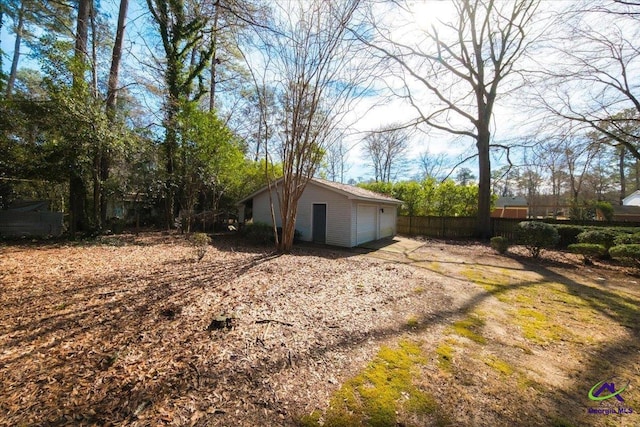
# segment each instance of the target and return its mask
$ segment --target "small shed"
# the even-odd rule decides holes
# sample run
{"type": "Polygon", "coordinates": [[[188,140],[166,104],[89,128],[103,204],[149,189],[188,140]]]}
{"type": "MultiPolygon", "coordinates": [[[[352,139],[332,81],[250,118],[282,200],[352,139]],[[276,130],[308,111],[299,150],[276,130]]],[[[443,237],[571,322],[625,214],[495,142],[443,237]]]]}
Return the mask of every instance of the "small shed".
{"type": "MultiPolygon", "coordinates": [[[[299,201],[295,227],[301,234],[301,240],[344,247],[353,247],[371,241],[396,235],[397,208],[403,203],[399,200],[357,187],[316,178],[312,178],[308,183],[299,201]]],[[[265,187],[238,202],[240,222],[252,221],[272,224],[268,188],[265,187]]],[[[281,225],[279,205],[276,194],[272,195],[277,226],[281,225]]],[[[273,187],[278,187],[282,180],[277,180],[273,187]]]]}
{"type": "Polygon", "coordinates": [[[526,219],[529,215],[529,208],[526,198],[519,196],[513,197],[501,197],[496,200],[495,207],[491,213],[491,217],[496,218],[505,218],[526,219]]]}

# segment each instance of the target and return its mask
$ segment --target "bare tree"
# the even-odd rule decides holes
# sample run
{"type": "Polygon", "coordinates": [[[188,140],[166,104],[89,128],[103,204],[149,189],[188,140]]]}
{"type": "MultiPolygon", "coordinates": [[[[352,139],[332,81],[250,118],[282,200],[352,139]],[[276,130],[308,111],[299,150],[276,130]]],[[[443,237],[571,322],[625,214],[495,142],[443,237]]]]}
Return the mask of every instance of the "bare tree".
{"type": "Polygon", "coordinates": [[[350,168],[346,161],[348,150],[342,138],[329,146],[326,151],[324,161],[325,165],[324,168],[327,175],[328,179],[342,183],[344,182],[345,174],[350,168]]]}
{"type": "Polygon", "coordinates": [[[397,176],[397,168],[403,163],[408,149],[409,137],[406,130],[395,125],[388,125],[382,127],[375,131],[371,132],[365,137],[363,149],[366,156],[369,158],[374,169],[374,178],[376,182],[389,182],[397,176]]]}
{"type": "Polygon", "coordinates": [[[475,141],[479,165],[479,186],[477,234],[482,237],[489,237],[491,232],[490,214],[491,204],[491,172],[490,151],[492,147],[491,127],[494,108],[502,82],[515,72],[514,66],[520,60],[527,48],[527,32],[538,4],[537,0],[496,1],[492,0],[454,0],[456,16],[453,21],[441,22],[413,38],[419,43],[405,42],[396,39],[377,25],[375,34],[367,37],[369,45],[376,51],[387,57],[399,67],[398,74],[404,81],[404,91],[401,95],[408,100],[418,114],[416,122],[459,136],[470,138],[475,141]],[[435,96],[437,103],[424,102],[424,91],[435,96]]]}
{"type": "Polygon", "coordinates": [[[570,132],[561,136],[555,141],[555,145],[561,156],[561,161],[567,177],[572,208],[574,209],[573,216],[580,216],[578,212],[581,192],[592,163],[600,151],[600,146],[596,143],[588,136],[570,132]]]}
{"type": "Polygon", "coordinates": [[[640,36],[640,3],[632,1],[598,2],[591,1],[577,11],[573,7],[561,15],[561,27],[556,32],[565,31],[568,35],[555,44],[552,53],[562,60],[549,62],[554,66],[546,68],[541,77],[548,86],[538,94],[545,107],[554,114],[574,123],[604,135],[600,142],[614,146],[622,146],[635,158],[640,159],[640,94],[634,76],[640,63],[640,47],[637,41],[640,36]]]}
{"type": "Polygon", "coordinates": [[[442,179],[445,174],[444,173],[447,166],[447,157],[446,153],[437,153],[439,154],[431,153],[428,149],[421,153],[420,153],[418,161],[422,179],[434,178],[437,179],[442,179]]]}
{"type": "MultiPolygon", "coordinates": [[[[284,252],[289,251],[293,243],[298,202],[310,178],[314,176],[330,143],[338,139],[339,124],[354,100],[354,94],[358,89],[356,76],[364,74],[350,67],[355,63],[351,60],[359,54],[355,49],[357,41],[350,37],[347,27],[354,17],[361,0],[334,2],[311,0],[306,2],[288,1],[276,4],[270,29],[258,32],[261,42],[254,55],[262,55],[262,66],[269,68],[267,75],[271,76],[279,105],[278,128],[275,132],[279,140],[275,151],[279,156],[283,169],[283,178],[278,182],[277,195],[283,236],[278,245],[278,250],[284,252]]],[[[259,67],[260,60],[254,59],[253,67],[259,67]]]]}

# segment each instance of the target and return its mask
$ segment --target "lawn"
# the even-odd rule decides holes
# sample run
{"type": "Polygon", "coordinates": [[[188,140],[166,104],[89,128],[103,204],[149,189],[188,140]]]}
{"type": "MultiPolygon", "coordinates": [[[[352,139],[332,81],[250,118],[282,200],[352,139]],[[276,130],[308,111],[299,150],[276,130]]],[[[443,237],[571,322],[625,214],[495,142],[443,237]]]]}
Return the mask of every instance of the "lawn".
{"type": "Polygon", "coordinates": [[[0,247],[0,383],[0,425],[457,425],[637,425],[640,408],[639,279],[623,269],[599,265],[585,269],[574,256],[551,252],[535,263],[516,253],[499,256],[484,244],[412,241],[411,250],[396,250],[394,245],[375,251],[352,251],[302,246],[280,257],[266,247],[249,246],[233,238],[216,238],[201,261],[195,250],[181,235],[152,233],[104,237],[93,242],[6,244],[0,247]],[[613,398],[597,401],[588,399],[589,390],[598,382],[614,383],[624,401],[613,398]],[[604,415],[611,407],[633,410],[632,414],[604,415]]]}

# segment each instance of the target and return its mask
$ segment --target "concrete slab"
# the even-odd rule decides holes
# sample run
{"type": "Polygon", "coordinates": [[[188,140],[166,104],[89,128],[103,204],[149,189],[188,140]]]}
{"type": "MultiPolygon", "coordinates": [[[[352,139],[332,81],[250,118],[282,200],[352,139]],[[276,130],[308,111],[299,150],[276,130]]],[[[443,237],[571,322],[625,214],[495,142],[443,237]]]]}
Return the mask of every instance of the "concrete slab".
{"type": "Polygon", "coordinates": [[[425,245],[425,242],[421,242],[416,240],[397,236],[391,238],[387,238],[365,243],[359,246],[359,248],[363,248],[368,250],[372,250],[405,254],[405,255],[410,253],[425,245]]]}

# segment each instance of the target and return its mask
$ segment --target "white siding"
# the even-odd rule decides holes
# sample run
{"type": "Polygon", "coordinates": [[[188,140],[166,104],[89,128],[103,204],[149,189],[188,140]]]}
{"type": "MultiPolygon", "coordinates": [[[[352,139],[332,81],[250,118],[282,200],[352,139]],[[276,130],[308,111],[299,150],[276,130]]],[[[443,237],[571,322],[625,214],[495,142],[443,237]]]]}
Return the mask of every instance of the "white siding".
{"type": "MultiPolygon", "coordinates": [[[[353,246],[350,239],[351,221],[350,211],[351,207],[351,201],[343,195],[316,185],[310,182],[304,192],[298,203],[298,209],[295,229],[301,232],[301,240],[312,241],[312,212],[314,203],[323,203],[327,204],[326,244],[347,247],[353,246]]],[[[253,221],[272,224],[269,204],[268,191],[264,191],[253,197],[253,221]]],[[[274,192],[274,206],[277,226],[281,226],[279,206],[274,192]]]]}
{"type": "MultiPolygon", "coordinates": [[[[272,220],[268,192],[265,191],[253,197],[253,222],[260,222],[270,224],[272,224],[272,220]]],[[[279,204],[274,192],[273,200],[274,202],[274,209],[276,220],[276,225],[281,227],[280,213],[279,208],[279,204]]]]}
{"type": "Polygon", "coordinates": [[[326,244],[340,246],[350,246],[350,210],[351,202],[346,196],[311,183],[309,183],[298,204],[298,211],[296,227],[302,234],[302,240],[309,241],[312,239],[312,212],[314,203],[324,203],[327,207],[326,236],[326,244]]]}

